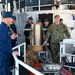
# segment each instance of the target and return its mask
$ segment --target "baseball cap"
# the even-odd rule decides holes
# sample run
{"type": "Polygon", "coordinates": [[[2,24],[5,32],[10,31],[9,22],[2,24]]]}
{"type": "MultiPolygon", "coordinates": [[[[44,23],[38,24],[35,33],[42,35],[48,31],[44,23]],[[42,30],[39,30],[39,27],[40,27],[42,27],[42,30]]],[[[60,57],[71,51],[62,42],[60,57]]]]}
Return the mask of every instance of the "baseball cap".
{"type": "Polygon", "coordinates": [[[58,14],[53,17],[55,18],[60,18],[60,14],[59,16],[58,14]]]}
{"type": "Polygon", "coordinates": [[[40,18],[37,22],[42,22],[40,18]]]}
{"type": "Polygon", "coordinates": [[[11,12],[4,12],[3,17],[4,18],[12,18],[14,21],[14,17],[11,12]]]}
{"type": "Polygon", "coordinates": [[[28,20],[33,20],[33,18],[31,17],[29,17],[28,20]]]}
{"type": "Polygon", "coordinates": [[[49,22],[49,20],[47,19],[45,19],[44,22],[49,22]]]}

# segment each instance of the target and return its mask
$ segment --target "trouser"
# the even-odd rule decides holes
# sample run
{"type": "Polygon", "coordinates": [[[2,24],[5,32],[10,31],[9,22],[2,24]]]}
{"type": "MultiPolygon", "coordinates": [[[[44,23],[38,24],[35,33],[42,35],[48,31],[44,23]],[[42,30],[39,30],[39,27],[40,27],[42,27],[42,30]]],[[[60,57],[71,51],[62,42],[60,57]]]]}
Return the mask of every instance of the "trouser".
{"type": "Polygon", "coordinates": [[[59,63],[59,54],[58,54],[60,51],[60,44],[58,43],[51,42],[51,46],[52,54],[52,58],[54,63],[59,63]]]}
{"type": "Polygon", "coordinates": [[[15,47],[16,45],[16,40],[11,40],[12,47],[15,47]]]}
{"type": "Polygon", "coordinates": [[[29,44],[30,46],[30,40],[26,38],[26,50],[29,44]]]}
{"type": "Polygon", "coordinates": [[[12,67],[12,62],[0,62],[0,75],[11,75],[10,71],[11,65],[12,67]]]}

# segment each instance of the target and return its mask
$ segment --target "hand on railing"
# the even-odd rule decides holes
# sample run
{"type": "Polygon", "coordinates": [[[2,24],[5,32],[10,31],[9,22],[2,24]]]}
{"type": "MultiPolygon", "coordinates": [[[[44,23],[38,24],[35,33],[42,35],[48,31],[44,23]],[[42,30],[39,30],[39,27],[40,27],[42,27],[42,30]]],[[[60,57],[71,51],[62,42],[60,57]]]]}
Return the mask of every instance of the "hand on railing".
{"type": "Polygon", "coordinates": [[[14,54],[18,56],[19,55],[17,51],[13,51],[12,55],[13,54],[14,54]]]}

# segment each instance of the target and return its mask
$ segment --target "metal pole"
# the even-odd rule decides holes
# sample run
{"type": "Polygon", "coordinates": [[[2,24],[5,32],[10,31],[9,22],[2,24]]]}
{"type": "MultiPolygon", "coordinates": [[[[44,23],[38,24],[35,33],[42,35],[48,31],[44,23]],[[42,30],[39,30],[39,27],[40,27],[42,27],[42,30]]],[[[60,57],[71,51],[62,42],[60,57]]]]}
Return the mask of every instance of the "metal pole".
{"type": "Polygon", "coordinates": [[[19,75],[19,64],[18,61],[15,61],[15,66],[18,70],[15,70],[15,75],[19,75]]]}
{"type": "Polygon", "coordinates": [[[26,43],[24,43],[24,62],[26,62],[26,43]]]}
{"type": "Polygon", "coordinates": [[[20,55],[20,47],[19,45],[18,49],[19,57],[20,55]]]}
{"type": "Polygon", "coordinates": [[[6,2],[6,10],[4,11],[8,11],[8,0],[6,0],[5,4],[6,2]]]}
{"type": "Polygon", "coordinates": [[[10,7],[11,9],[10,3],[8,3],[8,9],[9,13],[11,11],[10,7]]]}
{"type": "Polygon", "coordinates": [[[14,8],[14,12],[16,15],[17,9],[16,1],[13,1],[14,8]]]}
{"type": "Polygon", "coordinates": [[[19,11],[20,9],[20,0],[19,1],[19,11]]]}
{"type": "Polygon", "coordinates": [[[25,11],[26,13],[26,0],[25,1],[24,13],[25,11]]]}
{"type": "Polygon", "coordinates": [[[10,0],[5,0],[6,6],[6,10],[4,11],[11,11],[10,8],[10,0]]]}
{"type": "Polygon", "coordinates": [[[40,10],[40,0],[39,1],[39,12],[40,10]]]}

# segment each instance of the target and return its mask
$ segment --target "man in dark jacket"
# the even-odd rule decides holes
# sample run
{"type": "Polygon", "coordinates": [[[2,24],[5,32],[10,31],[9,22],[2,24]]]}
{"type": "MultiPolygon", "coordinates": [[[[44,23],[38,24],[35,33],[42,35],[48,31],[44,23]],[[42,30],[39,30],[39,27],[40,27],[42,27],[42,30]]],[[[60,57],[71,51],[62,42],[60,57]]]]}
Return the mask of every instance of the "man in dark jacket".
{"type": "MultiPolygon", "coordinates": [[[[30,43],[30,36],[29,38],[30,34],[30,31],[24,31],[25,38],[26,44],[26,49],[27,47],[30,43]]],[[[25,29],[31,29],[31,26],[33,22],[33,18],[31,17],[28,18],[28,22],[25,26],[25,29]]]]}
{"type": "Polygon", "coordinates": [[[5,12],[3,15],[3,20],[1,24],[0,25],[0,75],[8,75],[8,74],[10,70],[10,68],[12,64],[12,53],[16,54],[17,55],[18,55],[17,51],[14,51],[13,53],[11,43],[11,38],[14,39],[15,39],[16,36],[13,34],[14,35],[10,36],[10,31],[9,33],[8,27],[11,23],[12,24],[14,16],[13,17],[11,12],[5,12]]]}
{"type": "MultiPolygon", "coordinates": [[[[46,30],[42,31],[45,33],[43,34],[45,37],[48,27],[49,27],[49,23],[48,19],[45,19],[44,22],[43,28],[46,30]]],[[[50,47],[50,36],[47,43],[47,46],[50,51],[51,50],[50,47]]],[[[45,41],[45,38],[44,39],[45,41]]]]}
{"type": "MultiPolygon", "coordinates": [[[[16,24],[15,26],[16,20],[16,16],[14,16],[14,19],[13,24],[10,25],[10,28],[14,31],[12,32],[16,34],[17,33],[16,24]]],[[[11,39],[12,48],[13,47],[17,46],[16,45],[18,34],[17,37],[15,39],[11,39]]],[[[11,32],[11,30],[9,31],[11,32]]],[[[11,35],[12,35],[13,34],[11,34],[11,35]]]]}

